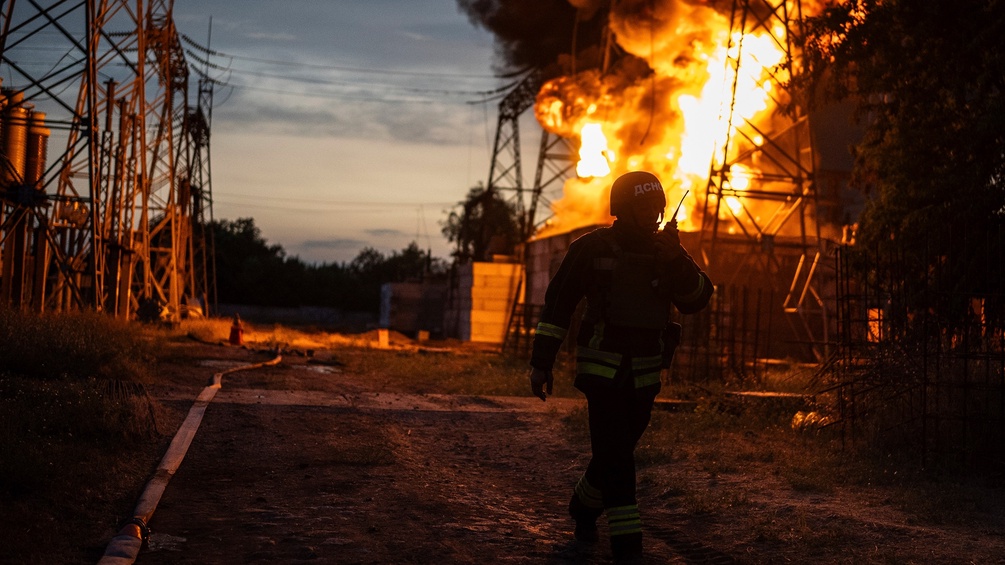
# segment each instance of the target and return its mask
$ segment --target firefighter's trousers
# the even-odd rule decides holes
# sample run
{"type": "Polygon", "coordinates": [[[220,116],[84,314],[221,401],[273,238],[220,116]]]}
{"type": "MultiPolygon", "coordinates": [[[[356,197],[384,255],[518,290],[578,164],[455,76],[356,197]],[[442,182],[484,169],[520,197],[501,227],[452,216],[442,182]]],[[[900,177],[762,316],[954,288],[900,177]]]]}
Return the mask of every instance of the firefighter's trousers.
{"type": "MultiPolygon", "coordinates": [[[[607,511],[612,542],[620,535],[641,539],[641,521],[639,517],[636,496],[636,474],[634,452],[637,444],[649,423],[655,398],[659,391],[659,386],[635,387],[626,364],[622,364],[615,379],[616,387],[589,385],[579,387],[587,396],[592,453],[584,478],[588,486],[578,484],[577,491],[582,501],[584,488],[602,496],[603,510],[607,511]]],[[[601,509],[597,507],[595,515],[599,516],[601,509]]]]}

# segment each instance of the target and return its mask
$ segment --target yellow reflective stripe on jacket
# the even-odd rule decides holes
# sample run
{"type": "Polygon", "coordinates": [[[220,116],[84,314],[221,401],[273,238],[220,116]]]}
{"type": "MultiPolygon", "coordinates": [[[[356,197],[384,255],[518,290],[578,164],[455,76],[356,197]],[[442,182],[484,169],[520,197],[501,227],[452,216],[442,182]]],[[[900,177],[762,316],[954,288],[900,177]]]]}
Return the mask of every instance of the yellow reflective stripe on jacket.
{"type": "Polygon", "coordinates": [[[641,533],[641,522],[639,510],[637,505],[629,505],[606,509],[609,526],[609,533],[611,537],[622,535],[637,533],[641,533]]]}
{"type": "Polygon", "coordinates": [[[684,303],[696,301],[700,298],[704,290],[705,279],[699,272],[698,277],[698,283],[696,289],[692,292],[685,295],[677,295],[676,297],[679,301],[684,303]]]}
{"type": "Polygon", "coordinates": [[[607,352],[582,346],[577,347],[577,372],[581,374],[586,374],[598,376],[610,379],[614,378],[620,365],[622,355],[615,353],[607,352]]]}
{"type": "Polygon", "coordinates": [[[662,360],[662,356],[655,356],[641,357],[632,359],[632,367],[634,378],[634,384],[636,388],[640,388],[653,385],[660,382],[660,376],[662,360]]]}
{"type": "Polygon", "coordinates": [[[632,366],[633,370],[643,370],[650,369],[654,367],[658,368],[662,362],[662,358],[661,354],[656,356],[638,357],[632,359],[632,366]]]}
{"type": "Polygon", "coordinates": [[[536,329],[536,334],[552,337],[560,340],[564,340],[568,330],[556,325],[543,322],[540,322],[536,329]]]}

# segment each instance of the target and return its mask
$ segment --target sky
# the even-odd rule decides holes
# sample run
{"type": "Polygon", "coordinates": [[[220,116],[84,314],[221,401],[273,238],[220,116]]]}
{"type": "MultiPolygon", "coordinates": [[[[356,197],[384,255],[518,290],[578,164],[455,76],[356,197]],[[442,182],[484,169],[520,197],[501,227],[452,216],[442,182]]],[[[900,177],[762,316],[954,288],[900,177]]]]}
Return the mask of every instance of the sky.
{"type": "MultiPolygon", "coordinates": [[[[210,144],[214,219],[232,220],[252,217],[266,240],[307,263],[349,262],[366,246],[386,254],[403,249],[413,241],[436,257],[447,258],[452,248],[440,231],[446,212],[464,198],[468,190],[488,177],[499,99],[489,93],[505,83],[493,76],[493,38],[488,32],[473,25],[452,0],[241,0],[174,0],[174,19],[181,35],[212,50],[208,55],[186,44],[213,64],[209,75],[221,83],[215,87],[210,144]]],[[[201,65],[191,56],[189,66],[201,65]]]]}

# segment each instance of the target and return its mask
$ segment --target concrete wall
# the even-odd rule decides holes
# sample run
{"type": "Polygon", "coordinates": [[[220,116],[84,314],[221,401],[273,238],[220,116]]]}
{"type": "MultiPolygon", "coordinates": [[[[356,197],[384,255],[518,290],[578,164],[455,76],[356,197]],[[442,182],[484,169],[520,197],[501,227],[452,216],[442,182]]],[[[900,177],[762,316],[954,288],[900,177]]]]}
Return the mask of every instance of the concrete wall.
{"type": "Polygon", "coordinates": [[[412,336],[417,336],[419,331],[425,331],[434,336],[443,335],[444,311],[447,289],[447,283],[422,282],[424,283],[385,283],[381,288],[381,300],[379,322],[380,327],[394,330],[412,336]]]}
{"type": "Polygon", "coordinates": [[[458,266],[457,284],[451,307],[446,314],[455,318],[452,325],[457,337],[466,341],[499,344],[503,343],[514,301],[518,299],[524,269],[522,265],[514,263],[497,263],[476,262],[458,266]]]}

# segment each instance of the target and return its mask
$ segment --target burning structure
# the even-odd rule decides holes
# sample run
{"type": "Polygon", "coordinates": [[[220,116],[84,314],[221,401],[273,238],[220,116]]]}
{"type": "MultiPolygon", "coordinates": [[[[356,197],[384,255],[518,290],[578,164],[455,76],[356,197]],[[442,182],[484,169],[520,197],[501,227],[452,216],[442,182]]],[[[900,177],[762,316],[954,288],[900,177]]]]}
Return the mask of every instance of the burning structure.
{"type": "MultiPolygon", "coordinates": [[[[936,231],[920,242],[926,261],[906,261],[910,250],[898,233],[878,234],[891,244],[871,249],[854,242],[864,196],[847,188],[852,164],[849,148],[860,141],[860,130],[850,123],[851,106],[810,110],[804,93],[793,87],[804,74],[801,45],[804,22],[824,7],[808,0],[554,0],[537,3],[515,0],[458,0],[476,22],[495,32],[508,69],[532,69],[500,106],[499,132],[487,189],[511,194],[524,218],[526,241],[518,251],[526,266],[525,301],[512,309],[508,344],[518,351],[528,346],[547,284],[572,240],[595,227],[609,224],[607,192],[614,177],[630,170],[652,170],[662,178],[669,203],[685,199],[678,216],[683,243],[718,286],[710,308],[686,320],[683,341],[675,359],[675,374],[685,382],[718,377],[756,386],[774,362],[810,362],[816,398],[830,404],[842,433],[898,444],[921,454],[922,465],[935,459],[1001,471],[1005,452],[1003,387],[1005,334],[1001,327],[1001,224],[988,221],[988,229],[966,230],[971,207],[955,229],[936,231]],[[524,187],[520,178],[517,113],[532,108],[543,133],[533,186],[524,187]],[[548,15],[552,28],[518,23],[537,14],[548,15]]],[[[928,188],[907,182],[903,192],[930,191],[941,212],[943,200],[928,188]]],[[[974,34],[955,29],[940,42],[943,46],[974,34]]],[[[967,9],[971,22],[989,19],[981,10],[967,9]]],[[[971,96],[972,81],[958,84],[963,99],[971,96]]],[[[950,192],[966,180],[945,179],[950,192]]],[[[961,122],[978,120],[978,111],[961,122]]]]}
{"type": "Polygon", "coordinates": [[[515,307],[511,331],[518,335],[531,329],[547,283],[569,242],[584,231],[612,222],[607,205],[612,179],[629,170],[650,170],[663,180],[669,203],[683,202],[676,215],[687,246],[720,288],[719,324],[709,324],[706,331],[736,336],[728,351],[746,351],[740,365],[765,357],[818,361],[825,357],[831,325],[826,305],[830,282],[826,257],[827,242],[841,240],[849,198],[840,192],[851,161],[846,146],[832,141],[835,133],[847,136],[849,125],[836,132],[814,128],[801,94],[790,86],[800,71],[800,27],[806,12],[818,9],[807,2],[752,0],[576,0],[548,2],[543,12],[554,18],[549,40],[533,24],[521,35],[514,23],[522,10],[538,6],[520,2],[462,2],[475,21],[496,32],[509,66],[535,68],[503,103],[488,190],[512,191],[525,220],[527,240],[522,251],[527,271],[524,307],[515,307]],[[544,131],[533,188],[522,187],[515,121],[510,115],[521,108],[531,109],[544,131]],[[560,192],[547,186],[562,181],[560,192]],[[754,333],[773,333],[769,340],[754,333]]]}

